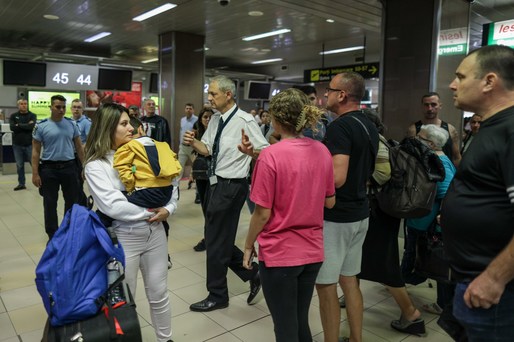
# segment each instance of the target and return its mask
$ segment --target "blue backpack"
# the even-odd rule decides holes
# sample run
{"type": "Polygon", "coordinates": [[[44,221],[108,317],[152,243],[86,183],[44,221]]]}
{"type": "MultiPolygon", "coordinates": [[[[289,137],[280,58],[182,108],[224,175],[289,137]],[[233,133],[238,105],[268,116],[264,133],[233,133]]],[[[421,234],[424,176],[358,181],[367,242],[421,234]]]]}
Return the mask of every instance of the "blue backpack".
{"type": "Polygon", "coordinates": [[[124,253],[122,248],[114,246],[111,237],[95,212],[75,203],[72,208],[67,212],[58,230],[48,244],[36,269],[36,286],[42,298],[52,326],[58,326],[79,321],[90,317],[98,313],[104,302],[108,286],[107,271],[106,266],[110,258],[114,258],[124,264],[124,253]]]}

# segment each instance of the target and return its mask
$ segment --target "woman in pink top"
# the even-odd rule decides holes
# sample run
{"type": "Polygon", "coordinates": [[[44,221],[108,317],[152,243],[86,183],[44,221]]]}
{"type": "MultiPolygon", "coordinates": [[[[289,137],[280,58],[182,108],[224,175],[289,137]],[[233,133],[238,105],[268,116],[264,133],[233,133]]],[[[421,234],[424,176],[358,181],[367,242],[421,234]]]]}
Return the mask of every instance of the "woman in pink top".
{"type": "Polygon", "coordinates": [[[257,254],[254,247],[255,239],[259,244],[259,268],[263,292],[273,319],[276,341],[299,342],[313,341],[308,322],[308,313],[317,274],[324,259],[323,246],[323,206],[332,208],[335,203],[335,195],[332,158],[326,147],[322,143],[300,135],[303,129],[309,127],[314,128],[321,115],[320,109],[312,105],[304,93],[296,89],[287,89],[274,96],[270,104],[270,110],[273,128],[283,137],[279,142],[264,149],[260,154],[254,170],[250,198],[256,205],[250,224],[245,246],[243,267],[252,268],[252,259],[257,254]]]}

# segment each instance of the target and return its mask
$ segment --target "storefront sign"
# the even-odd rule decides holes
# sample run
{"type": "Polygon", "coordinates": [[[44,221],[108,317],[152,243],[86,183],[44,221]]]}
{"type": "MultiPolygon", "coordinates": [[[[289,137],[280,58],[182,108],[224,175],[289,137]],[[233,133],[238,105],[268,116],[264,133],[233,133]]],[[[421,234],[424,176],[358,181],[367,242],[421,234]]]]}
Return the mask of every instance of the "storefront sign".
{"type": "Polygon", "coordinates": [[[484,25],[484,34],[486,34],[486,41],[487,45],[494,45],[492,44],[504,45],[514,47],[514,19],[505,21],[487,24],[484,25]]]}
{"type": "Polygon", "coordinates": [[[356,72],[360,74],[365,78],[374,78],[379,76],[379,63],[371,63],[342,66],[319,69],[304,70],[304,83],[319,82],[328,82],[336,75],[340,73],[349,71],[356,72]]]}
{"type": "Polygon", "coordinates": [[[460,28],[444,30],[440,30],[439,41],[438,56],[451,55],[456,55],[467,54],[468,29],[464,27],[465,28],[460,28]]]}

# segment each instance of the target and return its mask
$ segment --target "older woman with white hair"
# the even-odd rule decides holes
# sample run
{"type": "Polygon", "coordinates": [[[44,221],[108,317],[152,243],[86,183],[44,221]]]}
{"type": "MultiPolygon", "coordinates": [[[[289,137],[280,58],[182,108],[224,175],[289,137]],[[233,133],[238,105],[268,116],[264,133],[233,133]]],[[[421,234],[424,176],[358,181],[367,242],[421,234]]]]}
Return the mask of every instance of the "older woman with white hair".
{"type": "MultiPolygon", "coordinates": [[[[442,149],[449,137],[448,132],[442,128],[433,124],[422,126],[417,138],[431,148],[440,158],[445,169],[445,179],[437,183],[437,191],[436,198],[431,213],[421,218],[406,219],[407,230],[407,234],[405,242],[405,249],[401,265],[402,270],[402,274],[406,283],[410,283],[416,285],[426,280],[415,273],[413,273],[416,255],[416,241],[418,237],[427,231],[429,227],[433,224],[440,210],[441,203],[455,174],[456,170],[452,162],[444,153],[442,149]]],[[[434,314],[441,314],[443,308],[452,301],[454,286],[437,282],[437,302],[422,307],[427,311],[434,314]]]]}

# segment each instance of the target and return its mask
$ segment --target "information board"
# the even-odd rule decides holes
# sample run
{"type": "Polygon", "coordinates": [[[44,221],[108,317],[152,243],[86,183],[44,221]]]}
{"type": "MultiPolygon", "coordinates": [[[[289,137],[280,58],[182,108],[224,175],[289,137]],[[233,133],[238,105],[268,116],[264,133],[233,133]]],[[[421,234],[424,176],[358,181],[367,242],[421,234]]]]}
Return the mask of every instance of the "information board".
{"type": "Polygon", "coordinates": [[[98,81],[98,67],[85,65],[61,63],[47,63],[46,82],[46,87],[52,89],[77,90],[97,89],[98,81]]]}
{"type": "Polygon", "coordinates": [[[340,73],[345,72],[351,71],[356,72],[366,79],[379,77],[379,63],[378,62],[374,63],[370,63],[351,65],[345,66],[341,66],[326,68],[304,70],[304,83],[319,82],[328,82],[336,75],[340,73]]]}

